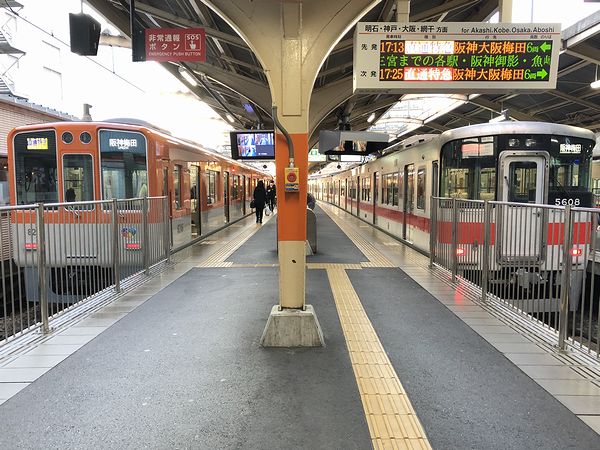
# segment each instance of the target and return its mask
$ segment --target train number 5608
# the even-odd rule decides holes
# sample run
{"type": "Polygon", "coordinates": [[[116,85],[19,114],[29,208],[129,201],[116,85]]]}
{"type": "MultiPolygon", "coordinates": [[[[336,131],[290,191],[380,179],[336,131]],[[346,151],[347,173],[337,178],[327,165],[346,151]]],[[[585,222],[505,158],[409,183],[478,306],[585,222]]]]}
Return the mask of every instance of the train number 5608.
{"type": "Polygon", "coordinates": [[[574,198],[564,199],[556,198],[555,201],[555,205],[560,206],[578,206],[582,203],[581,202],[579,198],[573,199],[574,198]]]}

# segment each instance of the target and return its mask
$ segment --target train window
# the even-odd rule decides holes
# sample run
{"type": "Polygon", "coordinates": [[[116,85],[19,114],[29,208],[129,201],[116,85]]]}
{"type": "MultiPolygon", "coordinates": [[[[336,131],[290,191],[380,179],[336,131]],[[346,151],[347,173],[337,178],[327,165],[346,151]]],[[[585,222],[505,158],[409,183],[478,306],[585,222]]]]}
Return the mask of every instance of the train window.
{"type": "Polygon", "coordinates": [[[63,185],[64,201],[68,202],[75,201],[94,201],[93,182],[94,178],[93,169],[93,161],[91,155],[81,154],[67,154],[63,156],[63,185]]]}
{"type": "Polygon", "coordinates": [[[58,202],[57,167],[56,144],[56,136],[54,131],[36,131],[16,134],[13,141],[15,158],[14,158],[16,185],[16,196],[17,204],[30,204],[40,202],[58,202]]]}
{"type": "Polygon", "coordinates": [[[173,179],[174,197],[175,205],[176,209],[181,209],[182,205],[181,196],[181,173],[182,175],[181,165],[174,165],[173,172],[173,179]]]}
{"type": "Polygon", "coordinates": [[[212,204],[216,203],[217,199],[216,194],[216,190],[217,176],[218,172],[212,171],[207,171],[206,173],[208,190],[207,188],[207,204],[212,204]]]}
{"type": "Polygon", "coordinates": [[[148,181],[146,157],[146,140],[143,134],[135,132],[128,132],[117,130],[99,130],[99,140],[101,163],[102,199],[108,199],[117,198],[122,199],[148,196],[148,181]]]}
{"type": "Polygon", "coordinates": [[[425,185],[426,179],[426,169],[422,167],[417,169],[417,194],[416,205],[417,209],[425,210],[426,202],[426,183],[425,185]]]}
{"type": "Polygon", "coordinates": [[[509,166],[509,175],[508,180],[509,186],[508,201],[510,202],[523,203],[536,203],[536,192],[537,166],[536,162],[524,161],[522,162],[511,162],[509,166]]]}
{"type": "Polygon", "coordinates": [[[361,188],[362,193],[361,196],[361,200],[363,201],[370,202],[371,200],[371,181],[369,177],[365,177],[362,179],[361,188]]]}
{"type": "Polygon", "coordinates": [[[239,195],[239,188],[238,190],[239,184],[239,176],[233,176],[232,183],[232,199],[238,199],[239,195]]]}
{"type": "Polygon", "coordinates": [[[496,178],[496,170],[493,168],[483,168],[480,170],[479,191],[479,199],[484,200],[494,200],[495,196],[496,178]]]}
{"type": "Polygon", "coordinates": [[[392,176],[392,205],[394,206],[398,206],[398,175],[399,174],[395,173],[392,176]]]}
{"type": "Polygon", "coordinates": [[[406,193],[405,202],[406,208],[404,209],[408,212],[414,211],[414,165],[410,164],[410,165],[405,166],[406,186],[406,193]]]}
{"type": "Polygon", "coordinates": [[[391,196],[388,194],[391,194],[391,190],[390,192],[391,187],[389,187],[388,175],[386,174],[387,175],[382,175],[382,180],[381,187],[382,185],[381,203],[384,204],[389,204],[391,196]]]}
{"type": "Polygon", "coordinates": [[[444,145],[441,153],[440,196],[461,199],[473,199],[494,200],[496,196],[496,159],[494,155],[494,138],[489,136],[472,138],[450,142],[444,145]]]}

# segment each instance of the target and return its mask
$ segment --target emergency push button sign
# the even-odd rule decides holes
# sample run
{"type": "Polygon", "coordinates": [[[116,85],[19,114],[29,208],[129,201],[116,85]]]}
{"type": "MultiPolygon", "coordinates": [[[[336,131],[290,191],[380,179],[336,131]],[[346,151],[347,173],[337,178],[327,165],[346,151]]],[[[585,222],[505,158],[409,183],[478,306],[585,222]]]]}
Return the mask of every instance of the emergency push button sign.
{"type": "Polygon", "coordinates": [[[285,168],[285,192],[299,192],[299,168],[285,168]]]}

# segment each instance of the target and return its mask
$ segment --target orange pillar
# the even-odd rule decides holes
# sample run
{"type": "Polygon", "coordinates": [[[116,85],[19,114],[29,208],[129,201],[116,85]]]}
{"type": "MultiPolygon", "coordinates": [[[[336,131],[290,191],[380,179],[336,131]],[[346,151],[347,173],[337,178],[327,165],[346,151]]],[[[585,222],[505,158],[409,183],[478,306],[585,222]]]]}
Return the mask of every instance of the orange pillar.
{"type": "Polygon", "coordinates": [[[285,192],[285,182],[284,171],[289,165],[289,155],[287,142],[284,136],[278,132],[276,143],[276,177],[278,212],[278,240],[280,275],[279,279],[280,307],[303,309],[305,300],[305,263],[306,219],[306,210],[308,167],[308,135],[304,133],[290,134],[294,147],[294,167],[299,168],[299,192],[285,192]]]}

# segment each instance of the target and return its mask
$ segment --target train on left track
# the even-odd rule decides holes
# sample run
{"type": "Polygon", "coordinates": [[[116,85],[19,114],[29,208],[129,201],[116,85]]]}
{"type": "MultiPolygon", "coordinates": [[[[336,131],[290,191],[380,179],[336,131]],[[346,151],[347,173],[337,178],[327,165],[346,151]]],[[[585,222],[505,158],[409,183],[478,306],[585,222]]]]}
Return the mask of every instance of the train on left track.
{"type": "MultiPolygon", "coordinates": [[[[10,204],[14,206],[37,204],[73,203],[151,197],[167,197],[170,223],[171,248],[175,250],[228,225],[251,213],[250,203],[254,188],[259,180],[268,180],[272,178],[268,173],[210,150],[200,144],[176,137],[167,132],[140,121],[119,119],[114,121],[96,122],[91,121],[46,123],[17,127],[8,134],[8,157],[10,204]]],[[[84,238],[79,241],[53,243],[53,245],[70,245],[68,252],[55,252],[47,263],[52,271],[70,271],[58,278],[86,277],[74,270],[87,271],[102,266],[111,267],[99,257],[93,258],[99,251],[87,247],[100,244],[91,239],[84,238]],[[73,268],[67,254],[78,255],[78,268],[73,268]]],[[[51,235],[64,236],[64,230],[75,220],[78,224],[108,226],[110,213],[99,205],[92,205],[78,212],[65,206],[44,212],[47,231],[51,235]]],[[[21,236],[18,241],[31,248],[13,249],[13,256],[18,267],[33,265],[34,259],[27,259],[23,254],[35,250],[35,245],[28,241],[28,236],[21,236]]],[[[11,215],[13,232],[36,232],[33,228],[14,227],[20,222],[32,224],[36,221],[23,213],[11,215]]],[[[27,280],[28,290],[35,289],[35,280],[27,280]]],[[[29,273],[29,278],[37,279],[34,273],[29,273]]],[[[120,213],[122,217],[133,212],[120,213]]]]}

